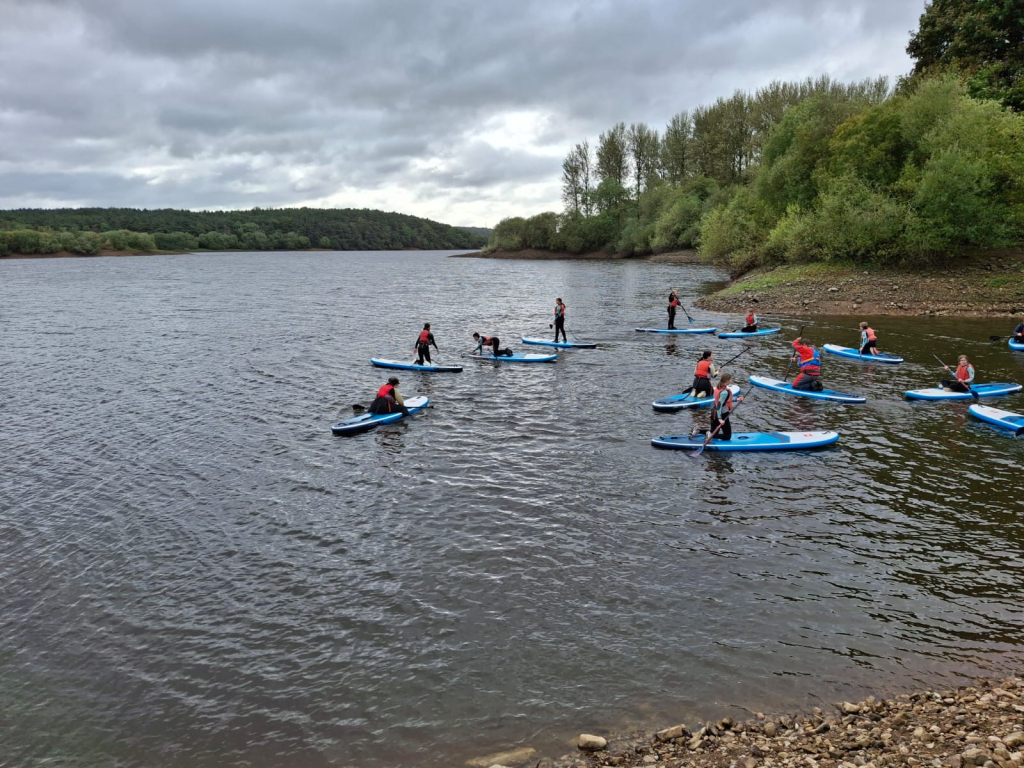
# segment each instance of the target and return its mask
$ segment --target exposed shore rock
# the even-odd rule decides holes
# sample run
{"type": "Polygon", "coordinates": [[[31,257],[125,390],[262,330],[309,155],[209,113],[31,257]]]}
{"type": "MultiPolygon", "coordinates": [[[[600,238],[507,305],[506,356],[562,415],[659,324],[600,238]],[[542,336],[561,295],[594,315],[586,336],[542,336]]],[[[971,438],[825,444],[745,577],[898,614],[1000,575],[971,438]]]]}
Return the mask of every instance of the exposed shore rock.
{"type": "Polygon", "coordinates": [[[761,715],[740,724],[729,718],[710,723],[674,726],[651,734],[607,739],[606,751],[566,755],[554,761],[541,761],[552,768],[602,768],[606,766],[662,766],[669,768],[886,768],[898,766],[937,768],[1023,768],[1024,758],[1024,682],[1018,677],[999,681],[982,681],[974,686],[901,695],[891,700],[867,699],[861,702],[839,702],[829,709],[814,708],[811,712],[797,717],[761,715]]]}

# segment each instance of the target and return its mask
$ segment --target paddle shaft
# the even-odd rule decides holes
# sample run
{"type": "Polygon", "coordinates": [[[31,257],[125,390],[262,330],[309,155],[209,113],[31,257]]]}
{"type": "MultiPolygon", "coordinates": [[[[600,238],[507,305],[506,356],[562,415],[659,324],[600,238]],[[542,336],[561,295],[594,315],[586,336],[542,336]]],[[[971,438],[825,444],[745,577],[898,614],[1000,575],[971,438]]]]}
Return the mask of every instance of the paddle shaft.
{"type": "MultiPolygon", "coordinates": [[[[741,403],[737,403],[733,409],[705,439],[704,443],[694,451],[690,456],[694,458],[700,455],[718,432],[725,424],[725,423],[738,408],[741,403]]],[[[717,402],[712,402],[712,414],[717,414],[717,402]]],[[[743,402],[747,401],[745,397],[743,402]]],[[[752,390],[750,396],[752,396],[752,390]]]]}
{"type": "MultiPolygon", "coordinates": [[[[794,359],[795,358],[791,355],[784,379],[782,380],[785,382],[787,381],[794,359]]],[[[804,328],[805,330],[806,326],[802,326],[799,333],[798,338],[802,339],[804,328]]]]}

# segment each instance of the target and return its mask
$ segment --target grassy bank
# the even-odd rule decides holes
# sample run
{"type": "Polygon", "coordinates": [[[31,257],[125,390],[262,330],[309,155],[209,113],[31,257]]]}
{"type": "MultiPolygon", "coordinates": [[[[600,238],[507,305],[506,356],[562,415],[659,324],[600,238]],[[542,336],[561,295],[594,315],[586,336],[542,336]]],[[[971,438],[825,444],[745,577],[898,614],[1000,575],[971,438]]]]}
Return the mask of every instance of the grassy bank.
{"type": "Polygon", "coordinates": [[[1024,249],[990,252],[960,259],[946,267],[932,267],[912,270],[816,263],[755,270],[739,278],[722,290],[696,301],[697,306],[708,310],[737,313],[752,307],[761,312],[797,313],[802,312],[843,315],[923,315],[1004,316],[1024,313],[1024,249]]]}

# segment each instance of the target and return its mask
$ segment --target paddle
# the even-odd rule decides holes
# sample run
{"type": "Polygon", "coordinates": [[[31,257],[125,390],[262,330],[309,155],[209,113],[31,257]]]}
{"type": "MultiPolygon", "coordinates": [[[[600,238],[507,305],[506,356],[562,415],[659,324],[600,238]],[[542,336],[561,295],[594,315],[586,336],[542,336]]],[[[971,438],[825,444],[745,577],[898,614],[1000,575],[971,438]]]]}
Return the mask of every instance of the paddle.
{"type": "MultiPolygon", "coordinates": [[[[783,380],[784,382],[788,381],[788,377],[794,360],[795,359],[793,355],[791,355],[784,379],[783,380]]],[[[805,330],[806,326],[802,326],[800,330],[798,337],[802,339],[804,328],[805,330]]]]}
{"type": "Polygon", "coordinates": [[[681,302],[679,304],[680,308],[682,308],[688,319],[689,323],[694,323],[694,321],[687,311],[684,305],[683,306],[681,302]]]}
{"type": "MultiPolygon", "coordinates": [[[[724,368],[728,365],[735,360],[740,356],[750,350],[754,348],[752,345],[748,345],[740,352],[721,365],[719,368],[720,371],[725,369],[724,368]]],[[[688,398],[693,394],[694,390],[691,388],[683,398],[681,398],[680,402],[688,398]]]]}
{"type": "Polygon", "coordinates": [[[1005,339],[1011,338],[1011,336],[990,335],[989,340],[993,342],[998,341],[1005,339]]]}
{"type": "MultiPolygon", "coordinates": [[[[972,396],[975,400],[980,400],[979,396],[973,389],[969,383],[962,382],[967,386],[968,390],[972,396]]],[[[947,372],[951,372],[948,366],[940,359],[933,352],[933,357],[940,363],[947,372]]]]}
{"type": "MultiPolygon", "coordinates": [[[[711,441],[725,423],[724,419],[705,439],[702,445],[688,455],[692,458],[695,458],[701,455],[705,448],[711,441]]],[[[730,416],[738,409],[739,404],[738,402],[729,415],[730,416]]],[[[751,394],[744,398],[744,403],[748,398],[753,396],[753,392],[751,390],[751,394]]],[[[716,404],[712,403],[712,409],[716,409],[716,404]]]]}

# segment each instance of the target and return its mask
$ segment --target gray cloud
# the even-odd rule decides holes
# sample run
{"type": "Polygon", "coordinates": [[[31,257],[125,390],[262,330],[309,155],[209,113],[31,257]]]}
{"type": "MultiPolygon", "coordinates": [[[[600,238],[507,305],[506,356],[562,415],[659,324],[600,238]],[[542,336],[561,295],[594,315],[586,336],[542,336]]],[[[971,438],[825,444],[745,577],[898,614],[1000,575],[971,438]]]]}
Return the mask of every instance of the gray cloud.
{"type": "Polygon", "coordinates": [[[141,3],[136,0],[3,0],[5,22],[0,28],[0,205],[129,205],[139,207],[236,207],[302,204],[373,205],[465,224],[492,224],[503,215],[557,208],[560,164],[568,145],[595,136],[617,120],[646,121],[659,128],[676,112],[776,79],[795,79],[827,72],[841,79],[901,74],[910,67],[903,50],[925,2],[893,3],[889,0],[530,0],[512,4],[443,0],[427,3],[410,0],[292,0],[178,0],[168,3],[141,3]]]}

